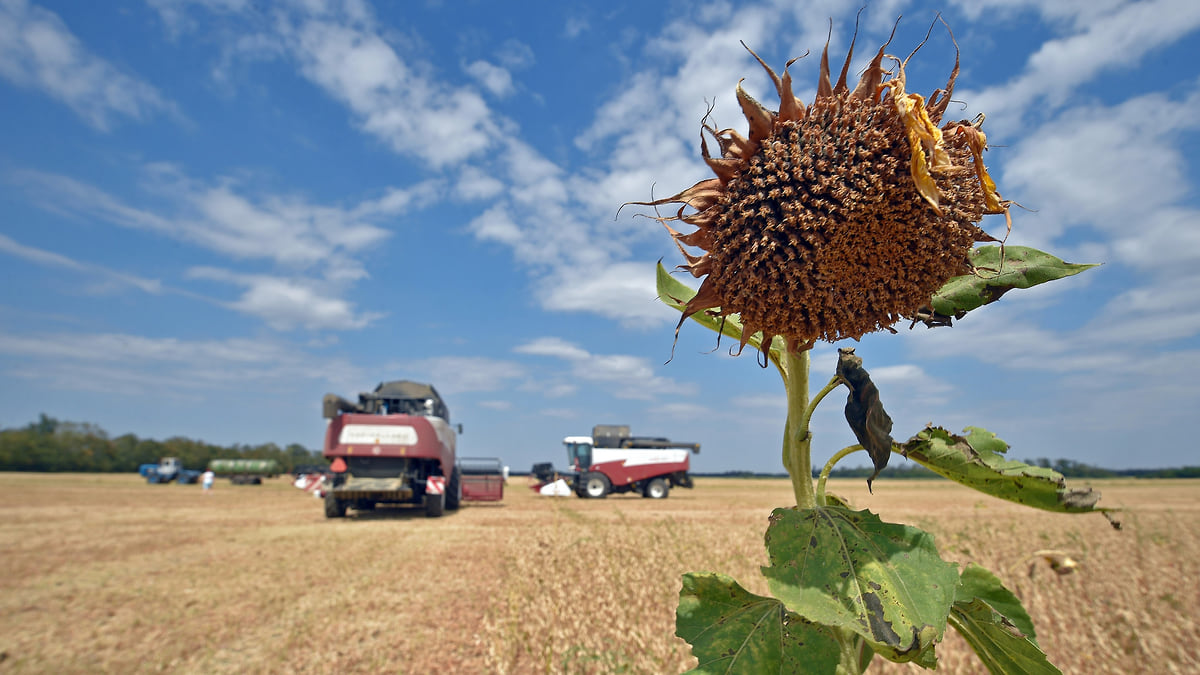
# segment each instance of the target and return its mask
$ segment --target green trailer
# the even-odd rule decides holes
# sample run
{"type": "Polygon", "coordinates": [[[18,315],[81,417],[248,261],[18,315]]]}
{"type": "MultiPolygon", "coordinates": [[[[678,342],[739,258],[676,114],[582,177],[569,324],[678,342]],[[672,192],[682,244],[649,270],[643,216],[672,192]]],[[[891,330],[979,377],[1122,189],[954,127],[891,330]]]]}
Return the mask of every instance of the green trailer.
{"type": "Polygon", "coordinates": [[[278,462],[272,459],[224,458],[210,460],[208,468],[216,476],[230,479],[233,484],[254,485],[261,484],[263,478],[273,478],[281,474],[278,462]]]}

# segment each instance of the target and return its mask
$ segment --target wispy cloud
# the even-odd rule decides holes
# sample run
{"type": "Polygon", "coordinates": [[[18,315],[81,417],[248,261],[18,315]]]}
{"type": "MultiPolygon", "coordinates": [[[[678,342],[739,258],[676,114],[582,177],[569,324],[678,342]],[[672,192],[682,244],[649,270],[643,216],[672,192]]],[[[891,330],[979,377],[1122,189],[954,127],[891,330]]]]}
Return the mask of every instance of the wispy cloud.
{"type": "Polygon", "coordinates": [[[68,106],[87,123],[100,130],[109,130],[119,117],[141,121],[158,112],[177,114],[175,106],[161,95],[155,87],[115,66],[86,49],[57,14],[23,0],[6,0],[0,3],[0,76],[17,85],[38,90],[68,106]]]}
{"type": "Polygon", "coordinates": [[[110,269],[103,266],[82,262],[66,256],[39,248],[23,245],[0,233],[0,251],[36,264],[74,271],[101,278],[107,282],[105,285],[114,284],[125,287],[132,287],[151,294],[160,294],[165,290],[160,280],[145,278],[110,269]]]}
{"type": "MultiPolygon", "coordinates": [[[[674,380],[657,375],[654,368],[647,359],[631,355],[617,354],[594,354],[573,343],[554,337],[543,337],[518,346],[514,349],[515,353],[554,358],[564,361],[569,365],[568,380],[573,383],[586,382],[603,387],[619,398],[649,400],[665,395],[687,393],[687,388],[674,380]]],[[[556,378],[548,378],[552,383],[556,378]]]]}
{"type": "Polygon", "coordinates": [[[188,340],[176,338],[156,338],[120,333],[57,333],[18,335],[0,332],[0,356],[12,360],[5,370],[8,375],[56,388],[83,389],[100,393],[155,396],[203,396],[215,390],[224,391],[316,380],[347,389],[366,376],[355,366],[338,357],[318,359],[286,343],[260,339],[188,340]]]}
{"type": "Polygon", "coordinates": [[[464,357],[448,356],[414,360],[400,364],[390,369],[402,372],[413,373],[437,384],[438,391],[446,395],[474,392],[498,392],[511,391],[515,383],[527,378],[527,367],[515,361],[480,357],[464,357]]]}
{"type": "Polygon", "coordinates": [[[44,208],[83,220],[107,222],[117,226],[147,231],[225,256],[232,261],[266,261],[278,267],[280,274],[245,273],[205,266],[192,271],[187,278],[220,281],[245,288],[239,299],[224,303],[228,308],[258,317],[277,329],[342,330],[361,328],[382,315],[356,311],[346,296],[353,284],[368,275],[361,257],[391,235],[389,231],[377,224],[433,203],[440,188],[435,180],[403,188],[389,188],[380,196],[348,207],[314,204],[300,195],[263,193],[226,177],[213,182],[194,180],[172,165],[154,164],[144,167],[143,195],[165,205],[158,211],[136,207],[96,187],[62,175],[30,171],[10,173],[10,180],[28,191],[44,208]]]}

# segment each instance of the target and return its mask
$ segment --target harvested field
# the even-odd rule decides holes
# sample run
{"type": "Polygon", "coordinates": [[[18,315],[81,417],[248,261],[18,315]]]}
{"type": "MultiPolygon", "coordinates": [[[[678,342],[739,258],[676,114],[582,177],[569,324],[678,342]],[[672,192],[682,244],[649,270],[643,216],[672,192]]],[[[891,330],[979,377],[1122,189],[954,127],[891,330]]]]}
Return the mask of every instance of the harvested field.
{"type": "MultiPolygon", "coordinates": [[[[695,490],[675,490],[665,502],[618,495],[604,500],[538,498],[515,477],[502,504],[471,504],[441,519],[426,519],[420,510],[385,509],[344,520],[326,521],[319,502],[280,479],[261,486],[233,486],[220,481],[209,498],[195,485],[148,485],[136,475],[0,474],[0,673],[102,672],[475,673],[586,672],[670,673],[695,665],[686,645],[672,635],[681,572],[713,570],[731,574],[752,592],[767,592],[757,569],[766,561],[761,538],[771,509],[786,504],[791,490],[784,480],[698,479],[695,490]]],[[[1104,505],[1123,508],[1124,530],[1115,532],[1101,515],[1069,516],[1038,512],[983,496],[943,481],[880,481],[872,497],[861,481],[831,482],[831,490],[890,519],[932,530],[945,558],[979,562],[994,571],[1021,596],[1036,625],[1041,645],[1065,673],[1200,673],[1200,527],[1200,481],[1096,481],[1104,505]],[[1059,549],[1083,561],[1077,573],[1060,577],[1028,557],[1041,549],[1059,549]]],[[[944,673],[984,672],[951,633],[938,651],[944,673]]],[[[877,658],[868,673],[918,672],[877,658]]]]}

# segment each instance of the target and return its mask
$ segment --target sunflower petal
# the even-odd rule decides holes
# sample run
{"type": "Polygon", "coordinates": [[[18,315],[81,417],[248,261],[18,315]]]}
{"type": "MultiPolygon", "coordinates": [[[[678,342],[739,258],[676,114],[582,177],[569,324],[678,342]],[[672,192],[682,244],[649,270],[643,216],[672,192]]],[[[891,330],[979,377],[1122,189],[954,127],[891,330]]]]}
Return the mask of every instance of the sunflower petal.
{"type": "Polygon", "coordinates": [[[749,124],[749,143],[756,148],[766,138],[770,135],[775,123],[775,114],[767,109],[745,91],[739,82],[735,92],[740,106],[749,124]]]}

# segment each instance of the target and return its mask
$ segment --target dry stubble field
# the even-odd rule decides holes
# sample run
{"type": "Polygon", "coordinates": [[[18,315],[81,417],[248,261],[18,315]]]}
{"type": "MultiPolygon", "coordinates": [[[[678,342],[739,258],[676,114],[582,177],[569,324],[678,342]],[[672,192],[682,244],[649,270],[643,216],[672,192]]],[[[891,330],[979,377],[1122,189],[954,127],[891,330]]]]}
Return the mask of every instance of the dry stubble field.
{"type": "MultiPolygon", "coordinates": [[[[679,577],[685,571],[716,570],[731,574],[752,592],[767,592],[756,569],[766,562],[761,537],[771,508],[785,503],[791,490],[784,480],[699,479],[694,490],[675,490],[665,502],[620,495],[597,501],[538,497],[514,477],[502,504],[471,504],[441,519],[427,520],[417,511],[391,509],[340,521],[326,521],[319,502],[280,479],[259,487],[219,483],[209,498],[197,486],[149,485],[133,475],[0,474],[0,672],[377,673],[679,672],[695,664],[685,644],[672,636],[679,577]]],[[[1066,673],[1200,673],[1200,481],[1098,481],[1105,505],[1123,508],[1124,531],[1114,531],[1101,515],[1065,516],[1026,510],[943,482],[879,482],[872,497],[861,481],[832,482],[831,490],[890,519],[931,530],[944,556],[958,562],[976,561],[997,572],[1022,598],[1034,619],[1043,647],[1066,673]],[[1039,549],[1061,549],[1083,560],[1079,573],[1061,577],[1026,562],[1039,549]]],[[[942,673],[983,673],[957,637],[950,635],[939,649],[942,673]]],[[[875,659],[870,673],[920,671],[875,659]]]]}

